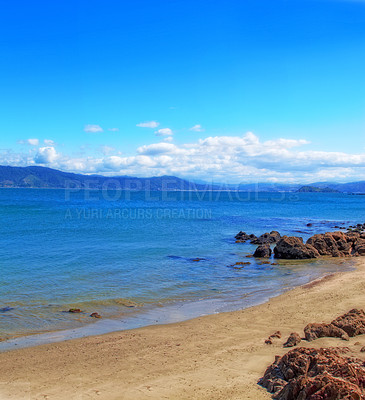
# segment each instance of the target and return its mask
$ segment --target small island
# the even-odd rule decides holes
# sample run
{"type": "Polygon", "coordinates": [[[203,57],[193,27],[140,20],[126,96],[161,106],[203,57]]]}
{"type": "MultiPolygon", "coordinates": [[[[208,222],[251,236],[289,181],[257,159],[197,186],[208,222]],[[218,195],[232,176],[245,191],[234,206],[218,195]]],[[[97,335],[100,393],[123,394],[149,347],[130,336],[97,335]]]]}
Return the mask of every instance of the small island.
{"type": "Polygon", "coordinates": [[[297,192],[302,193],[340,193],[339,191],[329,187],[320,188],[320,187],[311,186],[307,185],[309,186],[303,186],[297,190],[297,192]]]}

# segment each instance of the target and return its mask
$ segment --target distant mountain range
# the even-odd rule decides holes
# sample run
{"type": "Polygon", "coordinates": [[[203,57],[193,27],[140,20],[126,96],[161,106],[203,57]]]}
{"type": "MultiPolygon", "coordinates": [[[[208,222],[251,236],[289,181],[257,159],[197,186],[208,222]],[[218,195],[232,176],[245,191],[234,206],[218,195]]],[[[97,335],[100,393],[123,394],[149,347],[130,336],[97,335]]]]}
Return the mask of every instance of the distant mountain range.
{"type": "Polygon", "coordinates": [[[197,183],[179,178],[174,176],[166,176],[146,178],[140,178],[128,176],[120,176],[108,177],[100,175],[85,175],[65,172],[49,168],[37,166],[22,167],[0,166],[0,187],[5,188],[61,188],[104,189],[145,190],[167,191],[186,190],[231,190],[269,192],[324,192],[365,193],[365,181],[345,183],[323,182],[319,182],[308,185],[292,184],[271,183],[227,184],[219,184],[197,183]]]}
{"type": "MultiPolygon", "coordinates": [[[[69,173],[49,168],[36,166],[22,167],[0,166],[0,187],[13,188],[57,188],[68,189],[72,188],[93,189],[113,189],[136,190],[164,190],[168,191],[185,190],[207,190],[207,184],[200,184],[191,182],[172,176],[166,176],[146,178],[140,178],[128,176],[118,176],[108,177],[100,175],[88,175],[69,173]]],[[[208,185],[209,190],[214,187],[208,185]]]]}

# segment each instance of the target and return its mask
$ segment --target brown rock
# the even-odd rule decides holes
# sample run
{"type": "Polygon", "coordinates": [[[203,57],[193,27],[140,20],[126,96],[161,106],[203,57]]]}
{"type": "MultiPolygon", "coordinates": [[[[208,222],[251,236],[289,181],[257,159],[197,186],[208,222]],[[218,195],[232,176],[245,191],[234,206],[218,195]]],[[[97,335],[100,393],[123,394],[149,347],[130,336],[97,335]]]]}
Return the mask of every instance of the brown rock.
{"type": "Polygon", "coordinates": [[[298,237],[293,237],[283,236],[279,241],[274,249],[274,254],[275,258],[290,259],[307,259],[316,258],[320,256],[319,252],[314,247],[309,244],[304,244],[302,238],[298,237]]]}
{"type": "Polygon", "coordinates": [[[307,244],[309,244],[316,248],[321,255],[325,256],[327,255],[335,257],[342,257],[350,255],[352,247],[351,243],[348,243],[346,236],[343,232],[330,232],[323,234],[317,234],[311,237],[307,240],[307,244]]]}
{"type": "Polygon", "coordinates": [[[265,244],[267,245],[262,245],[258,246],[253,255],[254,257],[261,258],[267,258],[271,256],[272,252],[272,251],[269,244],[265,244]]]}
{"type": "Polygon", "coordinates": [[[297,345],[297,344],[301,342],[301,337],[298,333],[294,332],[290,334],[287,340],[284,344],[283,346],[286,347],[293,347],[297,345]]]}
{"type": "Polygon", "coordinates": [[[102,318],[101,315],[96,312],[95,312],[91,314],[90,317],[97,318],[102,318]]]}
{"type": "Polygon", "coordinates": [[[358,238],[354,245],[353,253],[356,255],[365,256],[365,239],[363,238],[358,238]]]}
{"type": "Polygon", "coordinates": [[[235,236],[236,242],[237,243],[243,243],[247,241],[248,240],[252,240],[256,239],[256,236],[253,234],[248,234],[242,231],[241,231],[235,236]]]}
{"type": "Polygon", "coordinates": [[[260,245],[265,244],[271,244],[276,243],[280,240],[281,236],[279,232],[275,231],[271,231],[269,234],[268,232],[263,234],[259,237],[258,238],[256,237],[253,239],[251,241],[252,244],[256,244],[260,245]]]}
{"type": "Polygon", "coordinates": [[[349,340],[348,334],[342,329],[332,324],[318,323],[309,323],[304,329],[305,337],[307,341],[311,341],[323,337],[336,337],[340,338],[344,340],[349,340]]]}
{"type": "Polygon", "coordinates": [[[274,332],[272,335],[270,335],[268,339],[265,340],[265,344],[271,344],[273,343],[273,339],[280,339],[281,337],[281,332],[279,331],[274,332]]]}
{"type": "Polygon", "coordinates": [[[277,357],[274,363],[268,367],[264,375],[258,383],[274,393],[273,398],[280,400],[332,400],[347,399],[358,400],[365,399],[364,383],[365,377],[365,367],[363,361],[352,357],[346,357],[344,354],[349,350],[345,348],[326,348],[322,349],[304,348],[298,348],[290,351],[282,357],[277,357]]]}
{"type": "Polygon", "coordinates": [[[332,324],[339,328],[343,330],[351,337],[365,333],[365,314],[363,310],[353,309],[348,312],[332,321],[332,324]]]}
{"type": "Polygon", "coordinates": [[[365,346],[363,346],[360,350],[360,352],[365,352],[365,346]]]}
{"type": "Polygon", "coordinates": [[[82,311],[80,309],[76,308],[72,308],[67,312],[72,313],[81,313],[82,311]]]}

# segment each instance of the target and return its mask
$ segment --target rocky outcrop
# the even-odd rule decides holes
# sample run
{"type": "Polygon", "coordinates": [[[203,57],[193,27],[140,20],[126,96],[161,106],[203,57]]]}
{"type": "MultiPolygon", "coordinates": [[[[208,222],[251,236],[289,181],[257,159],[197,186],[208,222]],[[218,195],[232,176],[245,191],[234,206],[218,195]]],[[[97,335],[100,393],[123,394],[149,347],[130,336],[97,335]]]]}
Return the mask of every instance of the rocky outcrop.
{"type": "Polygon", "coordinates": [[[235,236],[236,242],[237,243],[244,243],[249,240],[251,241],[252,240],[256,239],[256,236],[253,234],[248,234],[245,232],[241,231],[235,236]]]}
{"type": "Polygon", "coordinates": [[[361,256],[365,256],[365,236],[363,239],[362,235],[363,236],[362,234],[361,237],[355,242],[354,249],[354,254],[357,255],[361,256]]]}
{"type": "Polygon", "coordinates": [[[274,249],[274,257],[284,259],[310,259],[319,257],[320,255],[318,251],[312,245],[303,243],[303,239],[300,237],[293,237],[283,236],[276,245],[274,249]]]}
{"type": "Polygon", "coordinates": [[[336,257],[342,257],[351,255],[352,244],[347,241],[346,235],[342,232],[329,232],[324,234],[317,234],[311,237],[307,240],[307,244],[309,244],[316,248],[320,255],[324,256],[329,255],[336,257]]]}
{"type": "Polygon", "coordinates": [[[361,400],[365,399],[365,392],[364,388],[365,376],[365,366],[362,360],[346,356],[348,348],[324,348],[320,349],[308,348],[298,348],[290,351],[282,357],[277,357],[274,363],[268,367],[264,375],[258,383],[272,393],[274,399],[281,400],[325,400],[323,399],[332,400],[342,399],[353,400],[361,400]]]}
{"type": "Polygon", "coordinates": [[[272,252],[272,251],[269,244],[265,244],[267,245],[259,245],[254,253],[254,257],[261,258],[267,258],[271,256],[272,252]]]}
{"type": "Polygon", "coordinates": [[[309,323],[304,329],[305,337],[307,341],[312,341],[319,338],[324,337],[336,337],[340,338],[344,340],[349,340],[348,334],[342,329],[332,324],[318,323],[309,323]]]}
{"type": "Polygon", "coordinates": [[[287,340],[284,344],[283,346],[286,347],[293,347],[300,343],[301,341],[301,337],[298,333],[294,332],[290,334],[287,340]]]}
{"type": "Polygon", "coordinates": [[[251,243],[254,244],[262,245],[263,244],[272,244],[276,243],[280,240],[281,236],[279,232],[275,231],[271,231],[270,233],[265,233],[260,236],[257,238],[251,239],[251,243]]]}
{"type": "Polygon", "coordinates": [[[345,232],[338,231],[334,232],[329,232],[322,234],[317,234],[309,238],[305,244],[301,237],[293,237],[283,236],[278,242],[274,250],[275,258],[294,259],[305,259],[316,258],[320,256],[345,257],[356,256],[365,256],[365,236],[357,232],[345,232]]]}
{"type": "Polygon", "coordinates": [[[365,314],[363,310],[353,309],[333,320],[331,324],[341,329],[346,332],[348,336],[353,337],[365,333],[365,314]]]}

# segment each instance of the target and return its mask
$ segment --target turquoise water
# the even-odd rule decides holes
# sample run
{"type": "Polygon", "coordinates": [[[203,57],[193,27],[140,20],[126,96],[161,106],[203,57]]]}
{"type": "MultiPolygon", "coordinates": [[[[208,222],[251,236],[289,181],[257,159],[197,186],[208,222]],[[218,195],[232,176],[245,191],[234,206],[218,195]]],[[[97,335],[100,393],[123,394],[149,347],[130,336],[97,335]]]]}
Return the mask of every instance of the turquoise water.
{"type": "Polygon", "coordinates": [[[299,235],[305,239],[314,233],[334,230],[334,225],[365,222],[365,197],[340,194],[241,193],[143,192],[68,192],[61,190],[20,189],[0,189],[0,272],[0,339],[39,332],[79,327],[95,321],[88,316],[93,311],[99,312],[106,319],[127,320],[141,314],[176,304],[207,302],[206,312],[244,307],[314,278],[344,268],[343,260],[307,262],[281,262],[277,265],[261,265],[245,255],[253,253],[255,246],[235,243],[234,235],[241,230],[258,235],[271,230],[278,230],[282,234],[299,235]],[[239,261],[252,262],[241,269],[233,269],[232,264],[239,261]],[[85,313],[75,314],[63,312],[72,307],[81,308],[85,313]],[[311,221],[312,227],[305,226],[311,221]]]}

